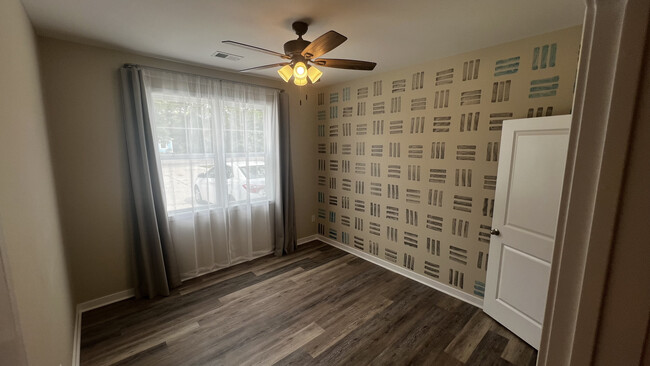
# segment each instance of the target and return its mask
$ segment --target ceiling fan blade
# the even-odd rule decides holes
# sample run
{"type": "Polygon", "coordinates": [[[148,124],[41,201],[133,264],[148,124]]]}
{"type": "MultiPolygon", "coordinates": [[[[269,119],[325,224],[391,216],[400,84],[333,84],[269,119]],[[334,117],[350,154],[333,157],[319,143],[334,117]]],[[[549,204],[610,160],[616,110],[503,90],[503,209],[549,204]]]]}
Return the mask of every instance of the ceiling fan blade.
{"type": "Polygon", "coordinates": [[[310,61],[320,66],[335,68],[345,69],[362,70],[373,70],[377,64],[374,62],[362,61],[358,60],[338,59],[319,59],[310,61]]]}
{"type": "Polygon", "coordinates": [[[322,35],[313,41],[303,50],[301,54],[308,59],[316,58],[334,49],[347,40],[347,37],[344,36],[332,30],[322,35]]]}
{"type": "Polygon", "coordinates": [[[284,54],[270,50],[259,47],[246,44],[234,41],[228,40],[224,41],[221,42],[223,43],[232,45],[237,46],[251,50],[268,54],[280,57],[286,59],[290,59],[290,57],[284,54]]]}
{"type": "Polygon", "coordinates": [[[284,66],[290,64],[289,62],[282,62],[284,63],[279,63],[266,65],[239,70],[241,72],[246,72],[250,71],[266,69],[276,67],[284,66]]]}

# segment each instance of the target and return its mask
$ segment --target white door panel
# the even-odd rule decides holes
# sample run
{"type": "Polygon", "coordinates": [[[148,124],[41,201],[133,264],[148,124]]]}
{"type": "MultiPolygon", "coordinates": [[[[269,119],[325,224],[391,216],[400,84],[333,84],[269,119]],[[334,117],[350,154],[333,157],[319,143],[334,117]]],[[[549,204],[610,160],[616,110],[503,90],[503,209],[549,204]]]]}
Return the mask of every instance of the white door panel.
{"type": "Polygon", "coordinates": [[[508,225],[523,228],[527,231],[534,232],[550,238],[554,238],[557,221],[557,215],[539,215],[539,208],[552,212],[558,212],[562,184],[548,184],[549,181],[556,182],[562,182],[564,169],[559,169],[558,162],[566,160],[566,148],[568,144],[568,135],[566,130],[546,130],[542,131],[515,131],[513,145],[510,184],[506,198],[507,202],[504,222],[508,225]]]}
{"type": "Polygon", "coordinates": [[[547,117],[505,121],[503,125],[492,228],[495,233],[491,236],[484,306],[484,311],[534,347],[539,347],[555,237],[568,143],[570,116],[547,117]]]}
{"type": "MultiPolygon", "coordinates": [[[[542,260],[551,261],[553,250],[552,244],[548,238],[534,233],[526,232],[525,229],[517,227],[508,227],[506,230],[509,243],[516,243],[516,247],[521,251],[542,260]]],[[[502,227],[506,225],[496,225],[493,220],[493,228],[497,228],[503,235],[503,231],[502,227]]]]}
{"type": "Polygon", "coordinates": [[[507,245],[503,245],[501,254],[502,258],[502,267],[499,276],[497,292],[497,299],[506,303],[512,307],[518,310],[539,324],[542,322],[545,308],[544,303],[538,301],[538,289],[548,287],[548,277],[550,273],[550,264],[546,261],[540,259],[518,250],[507,245]]]}

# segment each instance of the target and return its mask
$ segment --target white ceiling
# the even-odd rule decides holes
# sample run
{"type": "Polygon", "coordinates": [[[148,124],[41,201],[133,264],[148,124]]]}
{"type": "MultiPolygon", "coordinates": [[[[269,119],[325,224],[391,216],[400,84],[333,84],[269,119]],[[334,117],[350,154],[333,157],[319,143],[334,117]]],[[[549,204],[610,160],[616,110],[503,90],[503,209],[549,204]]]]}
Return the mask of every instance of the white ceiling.
{"type": "MultiPolygon", "coordinates": [[[[290,27],[294,20],[307,19],[311,26],[304,38],[311,41],[328,30],[334,30],[348,37],[347,41],[324,57],[376,61],[378,65],[372,73],[379,73],[563,28],[583,23],[584,0],[332,0],[324,1],[302,0],[89,0],[22,0],[27,12],[39,34],[224,69],[236,70],[283,61],[273,56],[223,44],[221,40],[234,40],[281,52],[284,42],[297,38],[290,27]],[[243,56],[242,60],[235,62],[211,57],[216,50],[243,56]]],[[[368,71],[325,69],[321,86],[366,76],[368,71]]],[[[254,73],[264,77],[278,77],[275,68],[254,73]]]]}

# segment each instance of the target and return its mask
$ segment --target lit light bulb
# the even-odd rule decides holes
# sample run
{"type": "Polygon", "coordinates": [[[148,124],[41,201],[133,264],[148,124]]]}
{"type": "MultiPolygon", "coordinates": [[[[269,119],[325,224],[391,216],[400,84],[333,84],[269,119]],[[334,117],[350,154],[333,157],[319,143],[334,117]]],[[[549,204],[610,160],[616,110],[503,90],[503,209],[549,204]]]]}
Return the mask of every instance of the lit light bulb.
{"type": "Polygon", "coordinates": [[[293,71],[294,77],[298,79],[303,79],[307,77],[307,69],[306,65],[302,62],[299,62],[295,64],[293,71]]]}

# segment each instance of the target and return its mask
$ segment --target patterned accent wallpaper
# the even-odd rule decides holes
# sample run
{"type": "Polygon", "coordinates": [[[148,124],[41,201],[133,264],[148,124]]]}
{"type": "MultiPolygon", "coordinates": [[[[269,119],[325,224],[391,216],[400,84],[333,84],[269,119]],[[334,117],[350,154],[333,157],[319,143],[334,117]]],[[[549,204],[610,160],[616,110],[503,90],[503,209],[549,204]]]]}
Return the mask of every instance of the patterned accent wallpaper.
{"type": "Polygon", "coordinates": [[[322,235],[480,298],[484,293],[502,123],[507,119],[565,114],[570,113],[578,61],[581,26],[554,32],[455,56],[318,90],[316,122],[318,126],[318,195],[318,232],[322,235]]]}

